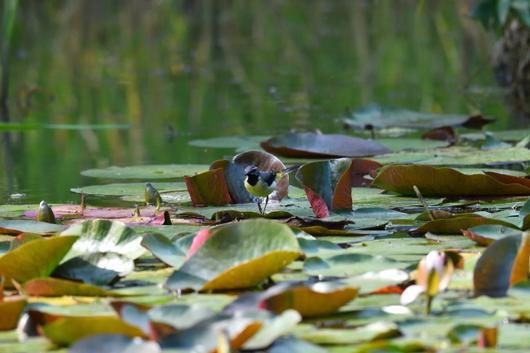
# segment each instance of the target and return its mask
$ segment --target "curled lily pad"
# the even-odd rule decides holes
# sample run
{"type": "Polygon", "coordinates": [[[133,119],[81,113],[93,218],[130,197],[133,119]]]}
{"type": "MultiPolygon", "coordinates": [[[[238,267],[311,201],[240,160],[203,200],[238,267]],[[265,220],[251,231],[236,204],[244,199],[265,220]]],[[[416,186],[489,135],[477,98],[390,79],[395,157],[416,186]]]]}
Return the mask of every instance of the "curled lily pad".
{"type": "Polygon", "coordinates": [[[413,232],[419,234],[431,233],[436,234],[458,234],[463,230],[481,225],[503,225],[501,226],[516,228],[514,225],[505,221],[497,219],[484,217],[476,214],[465,214],[461,215],[457,215],[453,217],[439,219],[435,219],[424,224],[414,230],[413,232]]]}
{"type": "Polygon", "coordinates": [[[351,159],[343,158],[334,160],[314,162],[305,164],[299,168],[296,174],[296,178],[303,186],[314,213],[318,217],[327,217],[331,211],[344,209],[351,210],[352,204],[351,189],[352,185],[350,168],[352,164],[351,159]]]}
{"type": "Polygon", "coordinates": [[[289,157],[300,158],[320,158],[351,157],[349,158],[372,156],[390,152],[388,148],[374,141],[343,135],[333,135],[310,133],[288,133],[267,140],[261,143],[262,148],[271,153],[289,157]]]}
{"type": "Polygon", "coordinates": [[[373,182],[373,186],[404,195],[412,196],[415,194],[412,186],[416,186],[424,196],[499,196],[530,195],[530,186],[527,186],[524,178],[513,177],[512,182],[507,184],[500,181],[491,175],[481,174],[466,175],[456,170],[449,168],[440,168],[424,165],[389,165],[382,168],[373,182]]]}
{"type": "Polygon", "coordinates": [[[505,296],[510,286],[511,285],[528,279],[530,256],[530,238],[529,234],[525,232],[522,236],[518,234],[505,237],[498,240],[491,244],[484,252],[476,264],[473,277],[474,287],[476,295],[487,295],[493,297],[500,297],[505,296]]]}
{"type": "Polygon", "coordinates": [[[296,238],[290,229],[285,225],[262,219],[248,220],[216,227],[209,230],[212,234],[194,254],[176,271],[167,279],[166,286],[171,289],[176,290],[190,288],[196,290],[211,290],[245,288],[254,286],[261,282],[271,275],[281,270],[291,262],[300,256],[301,252],[296,238]]]}
{"type": "Polygon", "coordinates": [[[194,176],[185,176],[185,181],[193,206],[203,206],[212,205],[216,206],[230,204],[232,200],[228,190],[227,184],[223,170],[219,168],[200,173],[194,176]]]}

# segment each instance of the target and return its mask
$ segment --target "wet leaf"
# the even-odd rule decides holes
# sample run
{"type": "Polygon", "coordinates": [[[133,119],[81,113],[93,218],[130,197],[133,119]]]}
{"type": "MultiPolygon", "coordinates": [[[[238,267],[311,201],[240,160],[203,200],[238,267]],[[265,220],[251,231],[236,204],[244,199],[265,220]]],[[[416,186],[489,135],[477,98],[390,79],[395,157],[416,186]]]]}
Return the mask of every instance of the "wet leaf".
{"type": "Polygon", "coordinates": [[[294,310],[287,310],[279,315],[267,321],[257,333],[242,345],[244,350],[251,350],[262,349],[271,346],[279,337],[284,336],[290,332],[302,319],[299,313],[294,310]]]}
{"type": "Polygon", "coordinates": [[[19,318],[27,304],[27,300],[24,297],[16,296],[14,297],[8,297],[0,301],[0,331],[12,330],[12,329],[16,328],[19,318]]]}
{"type": "Polygon", "coordinates": [[[55,297],[62,296],[81,296],[94,297],[117,296],[117,294],[92,285],[72,281],[53,278],[37,278],[26,282],[23,286],[24,293],[29,296],[55,297]]]}
{"type": "Polygon", "coordinates": [[[130,325],[124,322],[119,318],[110,316],[91,316],[89,317],[66,317],[58,319],[51,323],[46,325],[42,328],[44,335],[54,343],[61,346],[67,346],[72,344],[83,338],[104,334],[114,334],[123,335],[129,337],[144,337],[143,332],[138,328],[130,325]]]}
{"type": "Polygon", "coordinates": [[[267,140],[261,143],[261,147],[268,152],[288,157],[301,158],[320,158],[349,157],[353,158],[371,156],[388,153],[389,149],[376,142],[344,135],[331,135],[311,133],[288,133],[267,140]]]}
{"type": "Polygon", "coordinates": [[[166,283],[166,286],[173,290],[190,288],[197,290],[211,290],[245,288],[254,286],[261,282],[271,275],[279,271],[301,255],[300,249],[295,236],[287,226],[272,221],[259,219],[257,220],[248,220],[216,227],[209,230],[214,233],[177,271],[173,273],[166,283]]]}
{"type": "Polygon", "coordinates": [[[303,185],[308,199],[315,215],[320,218],[327,217],[331,211],[347,209],[345,210],[351,210],[352,204],[351,189],[352,185],[350,168],[352,164],[350,159],[343,158],[334,160],[307,163],[300,167],[295,176],[298,181],[303,185]]]}
{"type": "Polygon", "coordinates": [[[523,178],[514,178],[511,184],[506,184],[498,180],[490,175],[482,174],[467,175],[450,168],[440,168],[424,165],[390,165],[382,168],[373,183],[373,186],[404,195],[414,196],[413,186],[416,185],[424,196],[461,196],[465,197],[478,196],[499,196],[530,195],[530,187],[526,186],[523,178]],[[521,183],[515,183],[515,180],[520,180],[521,183]]]}
{"type": "Polygon", "coordinates": [[[166,165],[148,165],[136,166],[120,167],[114,166],[101,169],[91,169],[81,172],[81,175],[89,177],[109,179],[139,179],[144,181],[149,180],[180,178],[186,175],[191,175],[208,170],[208,166],[200,164],[170,164],[166,165]]]}
{"type": "Polygon", "coordinates": [[[45,239],[38,239],[24,244],[0,257],[0,274],[19,283],[23,283],[31,279],[43,277],[48,277],[59,264],[77,240],[78,236],[62,236],[45,239]]]}

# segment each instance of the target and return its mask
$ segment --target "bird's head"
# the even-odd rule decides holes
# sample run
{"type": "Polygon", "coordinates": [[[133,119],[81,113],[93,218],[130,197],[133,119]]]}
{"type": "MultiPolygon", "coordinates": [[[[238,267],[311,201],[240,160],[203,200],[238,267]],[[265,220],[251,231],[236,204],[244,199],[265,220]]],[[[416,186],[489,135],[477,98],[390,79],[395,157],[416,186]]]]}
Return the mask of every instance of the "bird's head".
{"type": "Polygon", "coordinates": [[[254,165],[249,165],[251,166],[247,166],[244,171],[246,176],[260,175],[259,174],[259,169],[258,167],[254,165]]]}

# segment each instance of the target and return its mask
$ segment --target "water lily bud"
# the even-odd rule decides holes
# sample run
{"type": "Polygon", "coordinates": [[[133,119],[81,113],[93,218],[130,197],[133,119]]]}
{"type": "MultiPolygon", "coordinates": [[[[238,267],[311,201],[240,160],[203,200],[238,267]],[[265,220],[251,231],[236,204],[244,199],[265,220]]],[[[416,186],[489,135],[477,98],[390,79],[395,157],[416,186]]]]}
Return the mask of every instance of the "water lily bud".
{"type": "Polygon", "coordinates": [[[145,183],[144,197],[146,205],[156,205],[156,206],[157,211],[160,207],[161,201],[161,197],[159,193],[154,186],[150,183],[145,183]]]}
{"type": "Polygon", "coordinates": [[[53,211],[45,201],[41,201],[39,205],[39,208],[37,212],[37,220],[43,222],[52,223],[56,223],[55,217],[53,211]]]}

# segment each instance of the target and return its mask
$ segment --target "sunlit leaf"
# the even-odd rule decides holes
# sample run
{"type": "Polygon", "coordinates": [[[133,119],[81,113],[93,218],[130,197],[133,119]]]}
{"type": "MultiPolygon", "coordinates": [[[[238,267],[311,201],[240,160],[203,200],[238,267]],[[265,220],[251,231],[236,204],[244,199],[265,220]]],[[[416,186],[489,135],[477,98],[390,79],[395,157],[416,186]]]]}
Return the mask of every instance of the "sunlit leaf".
{"type": "Polygon", "coordinates": [[[167,280],[166,286],[173,290],[189,288],[199,290],[231,289],[252,287],[263,281],[269,276],[279,271],[301,255],[300,249],[295,236],[287,226],[272,221],[260,219],[256,220],[249,220],[217,227],[209,231],[215,233],[206,240],[202,246],[167,280]]]}
{"type": "Polygon", "coordinates": [[[102,169],[91,169],[81,172],[81,175],[89,177],[111,179],[133,179],[150,180],[180,178],[186,175],[191,175],[208,170],[208,166],[199,164],[168,164],[166,165],[148,165],[136,166],[120,167],[114,166],[102,169]]]}
{"type": "Polygon", "coordinates": [[[48,239],[38,239],[24,244],[0,257],[0,274],[19,283],[23,283],[31,279],[49,276],[69,251],[74,243],[78,240],[78,236],[62,236],[48,239]]]}

